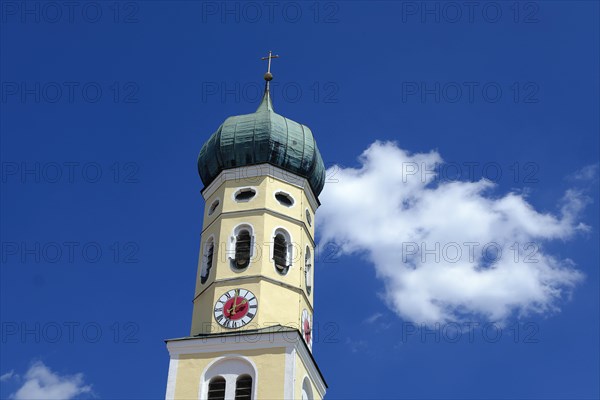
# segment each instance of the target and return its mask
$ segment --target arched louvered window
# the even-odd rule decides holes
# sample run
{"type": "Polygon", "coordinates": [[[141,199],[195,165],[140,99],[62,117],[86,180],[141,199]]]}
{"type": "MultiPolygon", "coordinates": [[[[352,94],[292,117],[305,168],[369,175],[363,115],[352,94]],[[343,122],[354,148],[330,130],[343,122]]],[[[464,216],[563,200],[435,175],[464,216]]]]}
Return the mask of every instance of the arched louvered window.
{"type": "Polygon", "coordinates": [[[225,396],[226,382],[224,378],[220,376],[218,376],[210,380],[208,389],[208,393],[207,400],[224,400],[225,396]]]}
{"type": "Polygon", "coordinates": [[[302,388],[302,400],[313,400],[313,394],[312,387],[308,379],[308,377],[305,377],[303,381],[302,388]]]}
{"type": "Polygon", "coordinates": [[[309,296],[312,290],[312,267],[311,252],[309,247],[307,245],[305,255],[305,267],[304,271],[305,277],[305,283],[306,291],[309,296]]]}
{"type": "Polygon", "coordinates": [[[275,233],[273,244],[273,259],[275,267],[278,272],[283,275],[287,274],[291,265],[291,261],[292,257],[291,254],[292,246],[289,234],[285,231],[279,228],[275,233]]]}
{"type": "Polygon", "coordinates": [[[236,385],[235,400],[252,400],[252,377],[249,375],[240,375],[236,381],[236,385]]]}
{"type": "Polygon", "coordinates": [[[201,284],[205,284],[209,277],[210,271],[213,265],[214,253],[214,239],[211,237],[207,242],[205,246],[203,264],[201,272],[201,284]]]}
{"type": "Polygon", "coordinates": [[[248,229],[242,229],[236,234],[235,245],[235,256],[233,264],[236,269],[242,269],[248,267],[250,262],[251,252],[251,242],[252,238],[250,233],[248,229]]]}

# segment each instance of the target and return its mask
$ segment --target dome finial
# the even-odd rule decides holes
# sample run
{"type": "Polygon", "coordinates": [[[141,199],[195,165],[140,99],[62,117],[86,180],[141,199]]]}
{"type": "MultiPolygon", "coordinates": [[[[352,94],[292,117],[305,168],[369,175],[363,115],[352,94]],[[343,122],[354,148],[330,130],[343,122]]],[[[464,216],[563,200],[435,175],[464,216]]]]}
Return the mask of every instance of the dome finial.
{"type": "Polygon", "coordinates": [[[271,66],[271,60],[275,58],[279,58],[279,56],[277,55],[272,55],[272,51],[269,51],[269,55],[266,57],[262,57],[261,60],[268,60],[268,69],[264,76],[266,83],[265,91],[267,92],[269,89],[269,83],[273,78],[273,76],[270,70],[271,66]]]}
{"type": "Polygon", "coordinates": [[[272,51],[269,51],[268,57],[262,57],[261,60],[268,60],[268,67],[267,71],[264,76],[265,81],[266,81],[264,94],[263,99],[257,111],[263,109],[270,111],[272,111],[272,105],[270,97],[270,81],[274,78],[270,70],[271,68],[271,60],[275,58],[279,58],[279,55],[272,55],[272,51]]]}

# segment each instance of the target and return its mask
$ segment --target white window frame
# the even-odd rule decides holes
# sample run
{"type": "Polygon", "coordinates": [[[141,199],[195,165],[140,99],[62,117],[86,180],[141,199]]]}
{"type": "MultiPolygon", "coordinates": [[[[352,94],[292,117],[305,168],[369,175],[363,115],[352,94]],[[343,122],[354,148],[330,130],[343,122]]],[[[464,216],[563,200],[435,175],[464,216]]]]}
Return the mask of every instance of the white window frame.
{"type": "Polygon", "coordinates": [[[305,210],[305,217],[309,226],[312,227],[313,220],[313,216],[309,209],[307,207],[305,210]]]}
{"type": "MultiPolygon", "coordinates": [[[[216,244],[214,235],[211,235],[205,242],[203,247],[203,251],[201,271],[201,280],[204,273],[210,274],[210,271],[214,268],[216,256],[216,244]],[[208,257],[208,250],[211,243],[213,247],[213,255],[212,264],[210,270],[208,269],[208,263],[207,265],[208,257]]],[[[207,276],[206,282],[200,284],[207,284],[209,276],[207,276]]]]}
{"type": "Polygon", "coordinates": [[[293,208],[296,204],[296,199],[288,192],[282,189],[278,189],[273,192],[273,197],[277,203],[278,204],[284,207],[289,209],[293,208]],[[288,206],[284,204],[283,204],[278,200],[276,196],[278,194],[282,194],[289,197],[291,199],[292,203],[292,204],[288,206]]]}
{"type": "Polygon", "coordinates": [[[208,396],[208,388],[210,380],[215,377],[220,376],[224,378],[226,382],[225,400],[235,400],[235,395],[237,378],[242,375],[249,375],[252,379],[252,399],[257,400],[258,375],[258,371],[254,362],[250,359],[244,356],[237,354],[229,354],[215,359],[205,368],[201,376],[199,392],[199,400],[206,400],[208,396]]]}
{"type": "Polygon", "coordinates": [[[289,272],[293,266],[294,254],[294,249],[292,237],[288,230],[282,227],[278,227],[273,230],[271,240],[270,259],[274,269],[278,274],[282,276],[286,276],[289,272]],[[287,246],[286,251],[286,263],[288,267],[286,273],[281,273],[278,269],[275,264],[274,258],[275,238],[277,234],[282,234],[285,238],[287,246]]]}
{"type": "Polygon", "coordinates": [[[313,274],[314,263],[311,249],[308,244],[305,249],[304,265],[305,273],[305,286],[307,294],[310,296],[312,292],[313,284],[313,278],[312,274],[313,274]],[[307,266],[310,265],[310,267],[307,266]]]}
{"type": "Polygon", "coordinates": [[[310,380],[307,375],[305,376],[302,382],[302,400],[313,400],[314,398],[312,387],[310,380]]]}
{"type": "Polygon", "coordinates": [[[229,239],[227,246],[227,259],[229,260],[230,268],[235,271],[241,271],[246,269],[250,267],[252,263],[255,253],[255,239],[254,228],[252,224],[244,222],[239,224],[234,227],[229,239]],[[236,268],[232,266],[232,262],[235,262],[235,256],[237,237],[240,231],[245,229],[248,230],[250,234],[251,239],[250,246],[250,257],[248,266],[243,269],[236,268]]]}
{"type": "Polygon", "coordinates": [[[221,205],[221,201],[220,198],[216,197],[211,203],[207,211],[207,216],[212,216],[220,205],[221,205]],[[217,204],[211,213],[211,210],[212,208],[215,203],[217,203],[217,204]]]}
{"type": "Polygon", "coordinates": [[[258,197],[259,192],[257,188],[252,186],[245,186],[243,187],[238,187],[232,194],[232,200],[237,203],[248,203],[252,201],[258,197]],[[247,200],[238,200],[237,201],[236,196],[241,192],[245,190],[250,190],[254,191],[254,196],[250,198],[247,200]]]}

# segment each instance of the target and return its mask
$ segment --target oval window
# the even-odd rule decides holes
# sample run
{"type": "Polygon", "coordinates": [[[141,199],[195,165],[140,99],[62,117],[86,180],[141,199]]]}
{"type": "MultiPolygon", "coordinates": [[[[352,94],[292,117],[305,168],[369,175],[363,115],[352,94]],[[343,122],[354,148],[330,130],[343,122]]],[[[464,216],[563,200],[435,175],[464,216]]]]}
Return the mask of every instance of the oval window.
{"type": "Polygon", "coordinates": [[[216,199],[211,205],[209,209],[208,214],[209,216],[213,214],[220,203],[219,199],[216,199]]]}
{"type": "Polygon", "coordinates": [[[312,218],[310,213],[308,209],[306,209],[306,218],[309,226],[312,226],[312,218]]]}
{"type": "Polygon", "coordinates": [[[244,188],[242,189],[241,189],[236,192],[234,197],[236,201],[241,202],[246,202],[253,198],[256,194],[256,190],[249,188],[244,188]]]}
{"type": "Polygon", "coordinates": [[[286,207],[290,207],[294,204],[294,200],[293,199],[289,194],[282,192],[277,192],[275,195],[276,200],[281,204],[286,207]]]}

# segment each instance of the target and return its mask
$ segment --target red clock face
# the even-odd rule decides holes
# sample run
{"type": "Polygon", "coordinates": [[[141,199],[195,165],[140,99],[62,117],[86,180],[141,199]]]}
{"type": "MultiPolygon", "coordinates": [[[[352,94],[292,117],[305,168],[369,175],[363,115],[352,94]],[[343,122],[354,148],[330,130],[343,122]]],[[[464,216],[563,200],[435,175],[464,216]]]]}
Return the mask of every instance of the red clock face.
{"type": "Polygon", "coordinates": [[[304,335],[306,342],[309,343],[311,342],[311,333],[310,322],[307,320],[305,320],[303,325],[304,335]]]}
{"type": "Polygon", "coordinates": [[[302,313],[301,322],[301,329],[303,337],[309,348],[312,348],[312,328],[311,319],[310,315],[306,309],[304,309],[302,313]]]}
{"type": "Polygon", "coordinates": [[[224,312],[225,316],[231,320],[238,320],[244,317],[248,312],[249,308],[249,304],[248,300],[242,297],[233,297],[225,302],[224,308],[224,312]]]}

